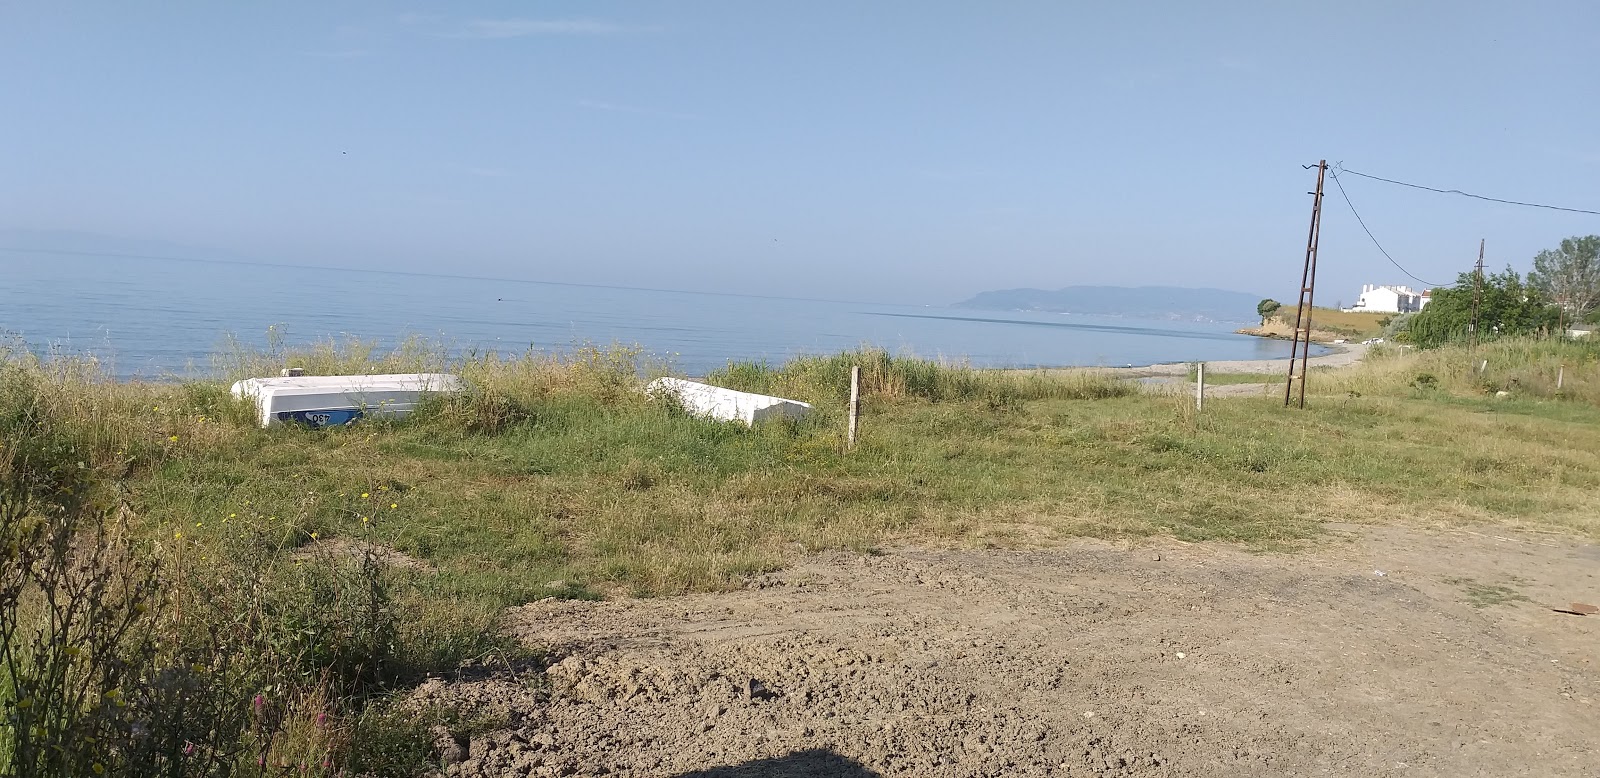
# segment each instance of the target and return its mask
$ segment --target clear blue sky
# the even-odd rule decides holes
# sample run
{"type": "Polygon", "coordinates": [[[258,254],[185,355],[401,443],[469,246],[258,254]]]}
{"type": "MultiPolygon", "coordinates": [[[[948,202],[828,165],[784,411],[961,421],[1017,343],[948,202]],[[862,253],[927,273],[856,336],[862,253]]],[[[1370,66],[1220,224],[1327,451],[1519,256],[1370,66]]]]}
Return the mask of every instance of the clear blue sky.
{"type": "MultiPolygon", "coordinates": [[[[1298,280],[1314,174],[1299,167],[1323,157],[1374,174],[1496,196],[1600,210],[1600,2],[852,3],[145,3],[49,1],[0,4],[0,228],[75,230],[192,246],[276,262],[406,269],[590,283],[939,303],[991,288],[1090,284],[1215,286],[1288,297],[1298,280]]],[[[1512,208],[1345,178],[1352,199],[1391,254],[1427,281],[1448,281],[1474,261],[1479,237],[1488,239],[1490,265],[1526,267],[1533,253],[1571,234],[1600,233],[1600,217],[1512,208]]],[[[1408,283],[1368,242],[1330,182],[1323,241],[1321,298],[1352,302],[1361,282],[1408,283]]]]}

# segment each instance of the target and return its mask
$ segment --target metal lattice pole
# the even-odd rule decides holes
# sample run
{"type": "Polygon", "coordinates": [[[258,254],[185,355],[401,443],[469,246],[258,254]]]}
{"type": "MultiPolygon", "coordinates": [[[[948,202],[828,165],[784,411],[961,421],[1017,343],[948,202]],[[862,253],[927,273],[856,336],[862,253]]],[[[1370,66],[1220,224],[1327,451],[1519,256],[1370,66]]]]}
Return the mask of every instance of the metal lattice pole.
{"type": "MultiPolygon", "coordinates": [[[[1320,220],[1325,176],[1328,166],[1325,160],[1321,160],[1316,166],[1318,173],[1315,191],[1308,193],[1314,195],[1314,201],[1303,270],[1285,392],[1284,405],[1288,408],[1293,397],[1296,378],[1300,381],[1299,407],[1304,407],[1306,373],[1308,366],[1315,278],[1320,230],[1320,220]],[[1300,363],[1300,371],[1297,377],[1295,363],[1298,356],[1300,363]]],[[[1304,166],[1307,170],[1313,166],[1304,166]]]]}

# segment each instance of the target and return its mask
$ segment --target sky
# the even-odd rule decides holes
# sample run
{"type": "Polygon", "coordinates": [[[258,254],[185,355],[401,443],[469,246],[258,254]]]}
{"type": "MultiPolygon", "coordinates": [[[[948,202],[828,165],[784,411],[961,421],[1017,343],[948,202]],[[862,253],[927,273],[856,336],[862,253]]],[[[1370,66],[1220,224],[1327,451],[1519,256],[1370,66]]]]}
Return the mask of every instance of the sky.
{"type": "MultiPolygon", "coordinates": [[[[1293,299],[1304,255],[1318,159],[1377,176],[1505,198],[1600,211],[1600,5],[1592,2],[996,2],[751,2],[150,3],[0,1],[0,230],[85,232],[178,255],[657,288],[939,304],[989,289],[1093,284],[1219,287],[1293,299]]],[[[1527,268],[1534,253],[1570,235],[1600,233],[1600,216],[1507,206],[1404,188],[1347,175],[1339,179],[1375,237],[1415,280],[1390,263],[1362,230],[1330,178],[1321,238],[1318,301],[1353,303],[1362,283],[1447,284],[1474,263],[1481,237],[1489,266],[1527,268]]]]}

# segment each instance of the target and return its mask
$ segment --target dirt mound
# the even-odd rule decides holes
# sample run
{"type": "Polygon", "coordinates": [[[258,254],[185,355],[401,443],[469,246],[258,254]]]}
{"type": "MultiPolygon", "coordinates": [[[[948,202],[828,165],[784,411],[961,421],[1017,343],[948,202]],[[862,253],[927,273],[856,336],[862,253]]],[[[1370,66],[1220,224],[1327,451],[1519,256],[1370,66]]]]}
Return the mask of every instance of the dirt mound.
{"type": "Polygon", "coordinates": [[[1596,762],[1593,734],[1600,723],[1600,618],[1555,614],[1544,603],[1597,597],[1600,549],[1576,541],[1360,529],[1363,538],[1336,542],[1316,555],[1261,556],[1207,545],[1133,549],[1095,542],[1047,552],[898,552],[878,557],[828,556],[734,593],[641,601],[541,601],[513,612],[519,634],[558,653],[540,685],[503,677],[423,687],[419,698],[491,712],[501,724],[462,743],[451,776],[591,775],[672,776],[1140,776],[1333,774],[1350,775],[1588,775],[1596,762]]]}

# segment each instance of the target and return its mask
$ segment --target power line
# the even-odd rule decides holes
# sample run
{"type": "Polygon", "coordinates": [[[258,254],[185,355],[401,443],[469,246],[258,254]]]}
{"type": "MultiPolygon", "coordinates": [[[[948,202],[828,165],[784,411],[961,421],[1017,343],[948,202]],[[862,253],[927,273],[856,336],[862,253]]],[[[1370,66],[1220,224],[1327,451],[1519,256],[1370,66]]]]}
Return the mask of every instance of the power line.
{"type": "Polygon", "coordinates": [[[1339,179],[1339,175],[1336,173],[1331,176],[1353,214],[1362,228],[1378,249],[1388,260],[1403,273],[1427,287],[1433,287],[1446,286],[1439,284],[1433,284],[1424,280],[1413,274],[1398,263],[1382,246],[1365,223],[1363,219],[1353,204],[1339,179]]]}
{"type": "Polygon", "coordinates": [[[1466,192],[1456,189],[1443,189],[1405,182],[1350,170],[1339,165],[1337,169],[1339,173],[1347,173],[1370,179],[1407,187],[1438,193],[1458,195],[1491,202],[1559,211],[1595,215],[1600,215],[1600,211],[1533,203],[1485,196],[1466,192]]]}

